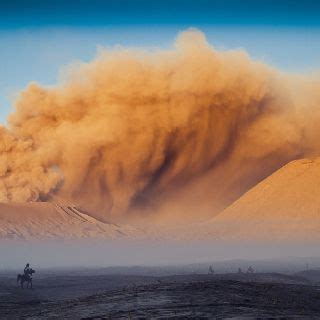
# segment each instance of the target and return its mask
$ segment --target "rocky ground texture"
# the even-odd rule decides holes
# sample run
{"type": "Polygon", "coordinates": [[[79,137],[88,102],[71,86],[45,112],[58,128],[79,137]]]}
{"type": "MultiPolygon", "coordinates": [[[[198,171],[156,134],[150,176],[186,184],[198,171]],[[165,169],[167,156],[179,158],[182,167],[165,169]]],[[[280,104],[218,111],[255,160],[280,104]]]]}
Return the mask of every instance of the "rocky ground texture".
{"type": "Polygon", "coordinates": [[[0,296],[0,310],[2,319],[119,319],[222,319],[226,318],[249,319],[312,319],[320,319],[320,286],[310,283],[302,278],[279,277],[279,275],[265,275],[246,276],[192,275],[163,277],[111,276],[76,277],[54,278],[38,280],[38,287],[28,291],[11,286],[9,279],[2,281],[0,296]]]}

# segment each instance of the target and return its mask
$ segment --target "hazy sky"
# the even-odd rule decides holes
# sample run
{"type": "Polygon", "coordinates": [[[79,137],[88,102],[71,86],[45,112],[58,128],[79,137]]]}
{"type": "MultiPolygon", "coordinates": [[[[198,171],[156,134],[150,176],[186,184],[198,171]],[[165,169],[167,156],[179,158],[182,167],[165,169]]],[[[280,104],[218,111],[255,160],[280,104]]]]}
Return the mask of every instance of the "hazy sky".
{"type": "Polygon", "coordinates": [[[270,0],[251,1],[239,0],[210,1],[206,0],[189,1],[185,0],[150,1],[142,0],[70,0],[66,1],[56,0],[5,0],[0,2],[0,122],[4,123],[12,104],[12,100],[18,91],[34,80],[44,84],[52,84],[56,83],[60,68],[76,60],[89,60],[93,58],[98,46],[112,46],[116,45],[161,48],[171,46],[178,32],[193,26],[205,32],[210,43],[220,49],[244,48],[256,59],[262,60],[283,70],[291,72],[308,72],[320,70],[320,1],[270,0]]]}

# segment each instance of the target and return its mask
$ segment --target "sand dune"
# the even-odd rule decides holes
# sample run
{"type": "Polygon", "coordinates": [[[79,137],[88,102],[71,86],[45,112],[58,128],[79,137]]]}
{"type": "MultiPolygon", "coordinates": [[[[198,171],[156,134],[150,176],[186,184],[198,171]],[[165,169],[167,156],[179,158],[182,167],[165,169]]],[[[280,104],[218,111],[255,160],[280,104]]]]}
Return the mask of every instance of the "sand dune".
{"type": "Polygon", "coordinates": [[[251,239],[289,241],[293,240],[304,241],[320,240],[320,158],[312,160],[303,159],[291,162],[283,167],[255,186],[203,227],[203,236],[230,240],[234,239],[253,240],[251,239]]]}
{"type": "Polygon", "coordinates": [[[0,238],[4,239],[57,239],[61,238],[66,239],[96,238],[109,239],[136,238],[143,235],[138,229],[128,226],[121,226],[114,224],[101,222],[95,219],[73,206],[63,206],[57,203],[42,202],[32,202],[28,203],[0,203],[0,238]]]}
{"type": "Polygon", "coordinates": [[[57,238],[72,239],[90,238],[95,239],[159,239],[165,238],[178,240],[193,239],[206,239],[227,241],[252,240],[289,242],[296,240],[300,242],[318,241],[320,237],[320,158],[313,160],[304,159],[291,162],[283,167],[255,186],[217,216],[206,223],[195,225],[191,228],[186,226],[159,228],[152,226],[141,228],[102,222],[94,218],[74,205],[66,203],[57,198],[45,203],[34,202],[19,204],[11,204],[0,203],[0,238],[29,239],[53,239],[57,238]]]}

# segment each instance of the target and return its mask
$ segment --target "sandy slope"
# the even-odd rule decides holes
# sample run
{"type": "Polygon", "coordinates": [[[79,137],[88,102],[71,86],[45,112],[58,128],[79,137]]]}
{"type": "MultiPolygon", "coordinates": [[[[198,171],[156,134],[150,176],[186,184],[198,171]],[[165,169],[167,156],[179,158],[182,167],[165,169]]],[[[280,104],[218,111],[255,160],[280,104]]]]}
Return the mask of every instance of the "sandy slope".
{"type": "Polygon", "coordinates": [[[205,239],[231,241],[243,240],[282,241],[289,241],[296,240],[300,242],[320,241],[320,159],[312,160],[297,160],[286,165],[251,189],[230,206],[208,222],[204,224],[195,225],[191,228],[174,227],[162,229],[156,228],[146,228],[142,230],[133,227],[101,222],[76,208],[73,204],[69,204],[55,198],[52,203],[0,204],[0,238],[13,238],[32,239],[55,238],[73,239],[84,238],[117,239],[127,238],[144,239],[166,238],[179,240],[192,239],[205,239]]]}
{"type": "Polygon", "coordinates": [[[129,226],[119,226],[115,224],[107,223],[103,223],[93,218],[73,207],[50,203],[40,203],[34,202],[32,203],[14,204],[0,203],[0,238],[12,239],[44,239],[61,238],[68,239],[91,238],[117,239],[126,238],[134,238],[142,236],[140,231],[129,226]]]}
{"type": "Polygon", "coordinates": [[[306,160],[306,159],[294,161],[286,165],[251,189],[226,209],[204,226],[202,235],[219,239],[245,239],[277,240],[284,241],[286,240],[311,241],[320,239],[320,158],[313,160],[306,160]]]}

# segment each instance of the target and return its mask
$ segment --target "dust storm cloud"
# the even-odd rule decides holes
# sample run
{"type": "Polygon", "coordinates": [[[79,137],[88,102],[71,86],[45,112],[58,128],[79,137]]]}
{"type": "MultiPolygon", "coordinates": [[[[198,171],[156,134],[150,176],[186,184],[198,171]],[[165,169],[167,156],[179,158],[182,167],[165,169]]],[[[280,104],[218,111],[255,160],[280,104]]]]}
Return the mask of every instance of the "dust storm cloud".
{"type": "Polygon", "coordinates": [[[292,159],[317,155],[319,150],[319,124],[320,80],[316,75],[304,76],[286,75],[262,63],[254,61],[243,51],[218,51],[208,44],[202,32],[190,30],[180,34],[172,50],[143,51],[120,48],[100,51],[95,60],[89,63],[79,63],[70,67],[60,82],[55,87],[44,87],[33,82],[20,94],[15,104],[15,111],[9,118],[7,128],[1,128],[0,167],[0,201],[42,201],[57,196],[77,204],[100,219],[128,220],[137,218],[176,221],[208,217],[216,213],[262,179],[292,159]]]}

